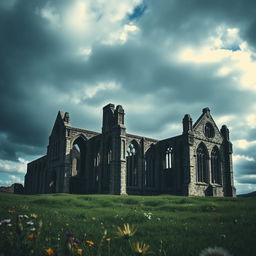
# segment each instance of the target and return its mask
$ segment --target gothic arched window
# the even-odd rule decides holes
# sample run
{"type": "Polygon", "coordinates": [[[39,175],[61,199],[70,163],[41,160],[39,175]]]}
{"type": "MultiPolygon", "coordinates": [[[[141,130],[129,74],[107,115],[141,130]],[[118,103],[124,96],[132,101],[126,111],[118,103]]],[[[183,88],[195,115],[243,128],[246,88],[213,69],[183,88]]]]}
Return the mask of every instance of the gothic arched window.
{"type": "Polygon", "coordinates": [[[211,165],[212,181],[214,183],[221,184],[221,173],[220,156],[219,151],[217,147],[215,146],[212,151],[211,154],[211,165]]]}
{"type": "Polygon", "coordinates": [[[203,132],[205,132],[205,136],[208,138],[213,138],[214,136],[214,128],[212,124],[210,123],[206,123],[205,127],[205,131],[203,132]]]}
{"type": "Polygon", "coordinates": [[[128,146],[126,159],[127,169],[127,186],[137,186],[138,182],[138,154],[136,145],[133,143],[132,143],[128,146]]]}
{"type": "Polygon", "coordinates": [[[72,167],[71,176],[75,176],[79,174],[80,170],[81,161],[80,163],[81,155],[80,148],[78,144],[74,144],[72,148],[71,156],[72,158],[72,167]]]}
{"type": "Polygon", "coordinates": [[[151,148],[147,151],[146,155],[145,168],[145,183],[146,187],[151,187],[151,188],[155,187],[155,170],[154,166],[155,164],[154,153],[153,148],[151,148]]]}
{"type": "Polygon", "coordinates": [[[196,152],[197,164],[197,181],[199,182],[203,182],[207,183],[208,181],[208,169],[209,171],[208,164],[208,153],[206,147],[201,143],[198,147],[196,152]]]}
{"type": "Polygon", "coordinates": [[[108,143],[107,158],[107,164],[109,165],[112,160],[112,142],[110,138],[108,143]]]}
{"type": "Polygon", "coordinates": [[[172,168],[173,153],[173,149],[172,147],[168,147],[165,152],[165,169],[169,169],[172,168]]]}

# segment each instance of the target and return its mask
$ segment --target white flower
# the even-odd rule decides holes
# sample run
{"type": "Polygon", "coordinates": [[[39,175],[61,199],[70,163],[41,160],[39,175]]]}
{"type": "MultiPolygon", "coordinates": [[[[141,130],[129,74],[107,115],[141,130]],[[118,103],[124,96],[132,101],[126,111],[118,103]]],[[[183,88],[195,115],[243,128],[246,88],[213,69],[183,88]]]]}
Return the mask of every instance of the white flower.
{"type": "Polygon", "coordinates": [[[150,212],[146,213],[145,211],[144,215],[147,219],[151,220],[152,216],[152,213],[150,212]]]}
{"type": "Polygon", "coordinates": [[[11,222],[11,219],[4,219],[0,221],[2,222],[0,223],[6,223],[7,224],[11,222]]]}
{"type": "Polygon", "coordinates": [[[33,225],[35,224],[31,221],[28,221],[27,223],[26,221],[27,225],[33,225]]]}
{"type": "Polygon", "coordinates": [[[7,224],[8,227],[9,225],[9,227],[13,225],[11,224],[7,224]]]}
{"type": "Polygon", "coordinates": [[[34,226],[33,228],[29,229],[32,231],[35,231],[36,230],[34,226]]]}
{"type": "Polygon", "coordinates": [[[24,218],[30,218],[26,215],[23,215],[24,218]]]}
{"type": "Polygon", "coordinates": [[[199,255],[200,256],[231,256],[226,250],[220,247],[212,247],[214,248],[208,247],[210,248],[207,248],[202,251],[201,252],[199,255]]]}

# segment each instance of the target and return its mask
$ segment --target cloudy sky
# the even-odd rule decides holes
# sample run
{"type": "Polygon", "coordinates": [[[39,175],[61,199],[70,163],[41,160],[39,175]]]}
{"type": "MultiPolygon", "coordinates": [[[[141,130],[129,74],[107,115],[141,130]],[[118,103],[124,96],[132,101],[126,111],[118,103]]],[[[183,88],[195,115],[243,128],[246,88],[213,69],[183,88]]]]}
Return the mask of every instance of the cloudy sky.
{"type": "Polygon", "coordinates": [[[182,130],[181,121],[185,113],[189,113],[195,123],[204,107],[209,107],[218,126],[225,124],[230,128],[234,151],[233,159],[234,163],[235,183],[239,194],[256,190],[256,24],[256,2],[252,0],[217,0],[213,1],[199,0],[171,0],[165,1],[141,0],[0,0],[0,186],[23,181],[27,162],[45,154],[49,135],[58,110],[69,111],[73,126],[99,131],[101,130],[102,107],[109,102],[123,105],[126,113],[126,126],[128,132],[161,139],[180,134],[182,130]]]}

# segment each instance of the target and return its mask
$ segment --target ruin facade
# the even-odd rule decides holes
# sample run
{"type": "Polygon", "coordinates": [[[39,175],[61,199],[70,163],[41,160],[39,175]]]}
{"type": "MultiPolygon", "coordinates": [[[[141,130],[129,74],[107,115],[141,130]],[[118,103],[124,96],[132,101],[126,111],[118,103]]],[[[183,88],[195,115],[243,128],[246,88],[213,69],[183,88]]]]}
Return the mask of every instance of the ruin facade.
{"type": "Polygon", "coordinates": [[[233,181],[232,150],[232,144],[229,137],[229,130],[225,125],[219,130],[214,121],[208,108],[204,108],[198,120],[193,125],[191,116],[186,114],[183,119],[183,131],[181,135],[161,140],[154,139],[127,133],[124,120],[124,109],[119,105],[108,104],[103,109],[103,119],[102,132],[100,133],[79,128],[72,127],[68,112],[59,111],[50,136],[46,155],[29,163],[25,177],[25,193],[29,194],[44,193],[69,193],[90,194],[94,193],[109,194],[132,194],[143,195],[166,194],[193,196],[237,196],[233,181]]]}

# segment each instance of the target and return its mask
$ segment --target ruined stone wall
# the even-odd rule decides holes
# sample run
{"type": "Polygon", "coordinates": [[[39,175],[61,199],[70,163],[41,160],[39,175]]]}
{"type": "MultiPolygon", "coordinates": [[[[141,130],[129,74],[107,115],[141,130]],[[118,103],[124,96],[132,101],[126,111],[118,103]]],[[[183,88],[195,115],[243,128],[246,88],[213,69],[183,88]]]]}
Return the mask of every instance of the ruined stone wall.
{"type": "Polygon", "coordinates": [[[25,193],[28,194],[38,194],[45,193],[47,184],[46,183],[47,158],[48,157],[44,156],[40,158],[33,161],[28,164],[27,172],[25,176],[25,193]]]}
{"type": "Polygon", "coordinates": [[[193,126],[191,117],[186,114],[183,120],[183,134],[175,137],[159,140],[126,133],[124,122],[124,109],[119,105],[109,104],[103,108],[103,120],[102,133],[76,128],[71,126],[68,113],[59,111],[53,129],[49,138],[49,143],[46,156],[29,163],[25,180],[25,193],[31,194],[36,193],[99,193],[122,194],[157,194],[166,193],[179,195],[214,196],[235,196],[235,190],[233,182],[232,157],[232,145],[229,140],[228,129],[224,127],[223,132],[219,130],[211,116],[208,108],[204,109],[202,114],[193,126]],[[208,182],[198,182],[197,175],[197,149],[202,142],[206,148],[208,153],[209,178],[208,182]],[[131,143],[136,147],[137,154],[136,185],[127,185],[127,152],[131,143]],[[211,153],[214,147],[217,147],[220,153],[221,165],[221,183],[215,184],[211,179],[211,153]],[[172,151],[170,167],[166,165],[166,152],[168,148],[172,151]],[[208,122],[212,126],[212,130],[206,130],[208,122]],[[80,151],[73,148],[76,143],[80,151]],[[209,131],[213,133],[208,136],[209,131]]]}

